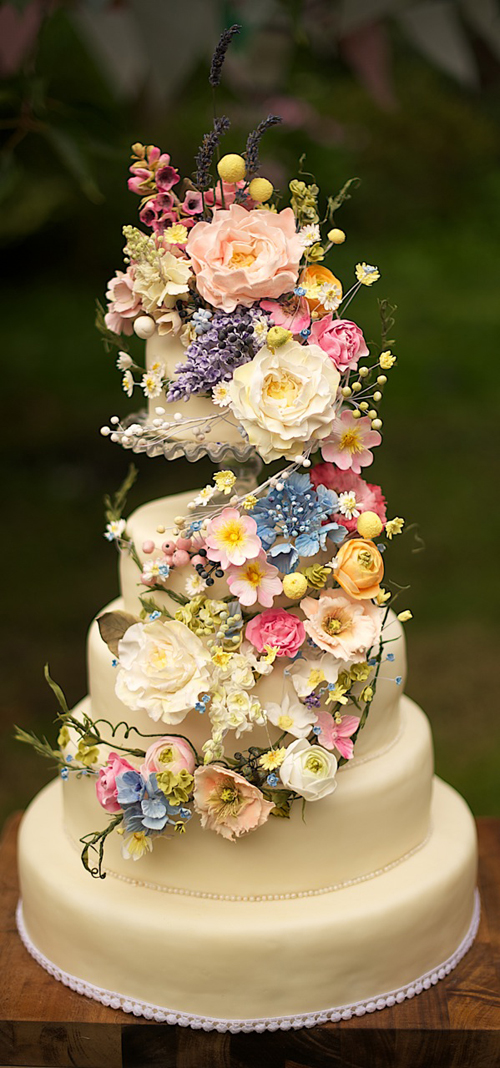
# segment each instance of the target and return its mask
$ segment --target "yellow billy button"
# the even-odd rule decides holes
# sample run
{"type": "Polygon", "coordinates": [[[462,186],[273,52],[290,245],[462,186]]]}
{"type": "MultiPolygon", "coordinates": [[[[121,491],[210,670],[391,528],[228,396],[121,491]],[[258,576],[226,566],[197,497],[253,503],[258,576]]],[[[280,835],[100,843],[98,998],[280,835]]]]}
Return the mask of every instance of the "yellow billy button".
{"type": "Polygon", "coordinates": [[[308,583],[306,577],[299,572],[294,572],[283,577],[283,591],[288,598],[296,600],[304,596],[308,587],[308,583]]]}
{"type": "Polygon", "coordinates": [[[231,183],[235,183],[244,179],[246,171],[246,163],[242,156],[235,154],[225,154],[217,164],[217,170],[220,178],[224,181],[231,183]]]}
{"type": "Polygon", "coordinates": [[[328,240],[334,244],[338,245],[344,243],[346,238],[346,235],[344,231],[338,228],[334,228],[328,232],[327,236],[328,240]]]}
{"type": "Polygon", "coordinates": [[[253,200],[258,203],[263,203],[269,200],[274,191],[273,184],[266,178],[257,177],[252,180],[248,188],[248,193],[253,200]]]}
{"type": "Polygon", "coordinates": [[[370,539],[379,536],[383,529],[383,524],[379,517],[375,512],[367,510],[359,515],[357,522],[357,530],[361,537],[370,539]]]}

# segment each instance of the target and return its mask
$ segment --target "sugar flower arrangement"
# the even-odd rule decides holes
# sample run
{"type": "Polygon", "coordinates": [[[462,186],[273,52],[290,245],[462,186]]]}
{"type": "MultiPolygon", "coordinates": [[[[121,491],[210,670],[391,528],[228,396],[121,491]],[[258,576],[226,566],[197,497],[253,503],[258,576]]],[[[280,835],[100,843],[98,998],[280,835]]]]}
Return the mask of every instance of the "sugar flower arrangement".
{"type": "MultiPolygon", "coordinates": [[[[135,726],[71,714],[60,689],[46,674],[59,702],[59,749],[20,730],[17,736],[59,764],[63,779],[72,774],[93,776],[98,802],[111,819],[104,830],[84,835],[82,860],[92,874],[101,876],[104,844],[113,829],[122,833],[123,854],[136,860],[152,849],[155,838],[185,831],[193,815],[205,829],[232,841],[261,828],[272,817],[289,817],[294,803],[317,802],[335,792],[338,768],[355,757],[355,742],[369,715],[383,664],[391,664],[391,593],[384,586],[384,551],[405,524],[400,517],[389,519],[382,488],[363,477],[382,438],[377,406],[395,358],[391,350],[392,306],[381,300],[382,345],[369,348],[360,327],[345,314],[358,290],[379,280],[378,268],[359,262],[349,291],[322,261],[346,236],[334,224],[334,214],[348,195],[348,185],[320,212],[318,187],[298,179],[290,183],[290,205],[283,207],[270,181],[260,175],[260,137],[279,120],[270,115],[248,138],[244,153],[212,161],[229,120],[216,119],[197,156],[195,181],[182,180],[169,155],[152,146],[134,145],[129,188],[140,197],[140,229],[124,227],[127,267],[108,283],[108,309],[98,322],[108,344],[117,343],[125,392],[137,389],[167,405],[199,394],[232,413],[248,442],[265,461],[285,460],[286,466],[252,490],[241,490],[232,469],[219,470],[169,529],[159,528],[139,546],[134,544],[122,514],[134,471],[107,507],[105,537],[135,562],[142,612],[107,612],[97,621],[116,668],[115,692],[125,709],[148,714],[157,731],[144,736],[135,726]],[[187,349],[174,379],[166,381],[161,365],[140,368],[124,344],[134,331],[140,338],[178,333],[187,349]],[[204,723],[204,741],[197,746],[190,735],[195,721],[204,723]]],[[[237,27],[223,34],[212,64],[211,83],[217,85],[226,48],[237,27]]],[[[159,419],[154,427],[132,423],[132,435],[168,434],[170,422],[159,419]]],[[[117,441],[129,430],[102,428],[117,441]]],[[[407,609],[397,616],[402,623],[412,617],[407,609]]]]}

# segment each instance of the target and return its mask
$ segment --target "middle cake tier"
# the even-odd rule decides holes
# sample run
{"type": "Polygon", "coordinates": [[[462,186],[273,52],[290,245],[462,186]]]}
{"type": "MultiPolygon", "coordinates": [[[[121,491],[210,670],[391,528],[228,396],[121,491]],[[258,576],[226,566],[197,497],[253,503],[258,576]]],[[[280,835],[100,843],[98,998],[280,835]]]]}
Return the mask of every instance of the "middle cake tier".
{"type": "MultiPolygon", "coordinates": [[[[428,834],[433,768],[432,738],[427,717],[408,697],[401,698],[400,730],[389,746],[367,757],[355,758],[339,769],[337,790],[321,802],[308,804],[303,817],[299,806],[294,806],[290,820],[271,818],[263,827],[233,843],[203,829],[194,814],[184,835],[158,838],[151,853],[143,857],[137,867],[122,857],[120,835],[111,835],[107,841],[105,868],[123,878],[177,890],[232,896],[262,896],[322,889],[365,877],[394,865],[422,846],[428,834]]],[[[81,848],[79,838],[106,825],[107,817],[96,800],[94,775],[81,777],[73,776],[64,784],[65,824],[75,848],[81,848]]],[[[87,699],[79,708],[96,716],[87,699]]],[[[132,744],[141,746],[141,740],[134,734],[132,744]]]]}

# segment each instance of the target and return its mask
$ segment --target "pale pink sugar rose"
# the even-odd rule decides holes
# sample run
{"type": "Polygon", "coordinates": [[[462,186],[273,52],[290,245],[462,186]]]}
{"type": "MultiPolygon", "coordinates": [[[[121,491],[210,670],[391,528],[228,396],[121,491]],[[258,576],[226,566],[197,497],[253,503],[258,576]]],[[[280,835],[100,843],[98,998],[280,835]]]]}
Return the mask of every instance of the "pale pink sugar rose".
{"type": "Polygon", "coordinates": [[[195,773],[194,800],[195,809],[201,817],[202,827],[214,831],[231,841],[261,826],[266,822],[275,803],[266,801],[261,791],[235,772],[213,764],[197,768],[195,773]]]}
{"type": "Polygon", "coordinates": [[[322,590],[318,599],[307,597],[301,601],[300,606],[306,616],[305,631],[317,646],[344,663],[359,662],[365,658],[368,650],[378,641],[381,630],[381,608],[368,601],[361,602],[352,598],[341,589],[322,590]]]}
{"type": "Polygon", "coordinates": [[[184,770],[193,775],[195,767],[195,760],[192,748],[184,739],[173,736],[165,736],[152,744],[148,749],[145,755],[145,759],[139,770],[145,781],[151,774],[169,771],[175,775],[184,770]]]}
{"type": "Polygon", "coordinates": [[[141,301],[133,291],[134,277],[134,268],[130,265],[125,272],[117,271],[114,277],[109,281],[106,296],[108,303],[108,310],[105,316],[105,323],[108,329],[117,334],[133,335],[133,321],[140,313],[142,309],[141,301]]]}
{"type": "Polygon", "coordinates": [[[268,563],[265,553],[261,552],[254,560],[248,560],[242,567],[231,566],[226,573],[226,579],[231,593],[238,598],[242,605],[249,606],[257,602],[266,607],[271,607],[275,597],[281,593],[283,588],[278,568],[268,563]]]}
{"type": "Polygon", "coordinates": [[[116,778],[125,771],[130,770],[135,770],[129,762],[114,752],[110,752],[108,758],[106,766],[100,769],[97,780],[95,785],[97,798],[101,806],[109,813],[116,813],[122,810],[117,801],[117,793],[116,778]]]}
{"type": "MultiPolygon", "coordinates": [[[[329,463],[320,463],[311,468],[309,473],[311,481],[315,488],[319,485],[323,485],[339,494],[344,493],[354,493],[356,500],[356,510],[360,513],[371,511],[378,515],[382,522],[386,523],[386,502],[380,486],[368,483],[351,469],[343,471],[329,463]]],[[[357,517],[347,518],[344,514],[337,512],[330,517],[332,521],[342,524],[350,533],[357,530],[357,517]]]]}
{"type": "Polygon", "coordinates": [[[295,219],[291,207],[277,213],[259,210],[248,211],[240,205],[234,203],[226,210],[214,210],[212,222],[200,222],[191,230],[186,247],[196,277],[197,287],[202,297],[215,307],[222,308],[227,312],[233,311],[238,304],[249,306],[262,297],[275,298],[294,289],[303,250],[302,243],[295,230],[295,219]]]}
{"type": "Polygon", "coordinates": [[[381,434],[371,429],[371,420],[367,417],[355,419],[350,410],[344,410],[340,417],[335,418],[333,422],[330,436],[321,443],[321,450],[324,460],[332,463],[342,470],[352,469],[354,473],[359,474],[362,467],[369,466],[373,461],[373,455],[370,450],[381,443],[381,434]]]}
{"type": "Polygon", "coordinates": [[[241,515],[236,508],[226,508],[209,522],[205,538],[208,560],[219,562],[224,571],[231,564],[238,566],[243,565],[247,560],[256,558],[262,550],[262,543],[257,534],[257,523],[253,518],[247,515],[241,515]]]}
{"type": "Polygon", "coordinates": [[[341,716],[341,722],[337,723],[330,713],[323,711],[318,713],[316,725],[320,730],[317,741],[324,747],[329,750],[337,749],[341,756],[348,760],[353,757],[354,747],[352,736],[358,727],[361,718],[350,715],[341,716]]]}
{"type": "Polygon", "coordinates": [[[311,340],[320,346],[332,360],[339,371],[356,368],[360,359],[366,357],[369,353],[362,331],[353,321],[337,319],[330,313],[312,324],[311,331],[311,340]]]}
{"type": "Polygon", "coordinates": [[[308,304],[304,297],[291,296],[287,297],[280,301],[270,300],[264,300],[260,302],[260,307],[264,310],[270,313],[272,323],[285,329],[290,331],[295,335],[308,328],[310,324],[310,312],[308,304]]]}
{"type": "Polygon", "coordinates": [[[261,653],[266,646],[272,646],[276,651],[277,655],[292,658],[296,655],[305,639],[305,629],[304,624],[298,617],[282,608],[267,610],[251,619],[247,625],[245,636],[261,653]]]}

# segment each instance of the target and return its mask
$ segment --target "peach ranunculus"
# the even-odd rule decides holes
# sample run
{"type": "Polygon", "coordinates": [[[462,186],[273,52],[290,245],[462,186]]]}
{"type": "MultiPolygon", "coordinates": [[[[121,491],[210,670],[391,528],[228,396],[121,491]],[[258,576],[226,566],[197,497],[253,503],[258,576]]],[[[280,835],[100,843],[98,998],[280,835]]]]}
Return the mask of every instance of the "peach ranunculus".
{"type": "Polygon", "coordinates": [[[146,752],[144,761],[139,770],[144,779],[147,780],[151,774],[168,771],[175,775],[184,770],[192,774],[195,768],[195,759],[193,751],[188,742],[179,737],[164,736],[153,743],[146,752]]]}
{"type": "Polygon", "coordinates": [[[316,646],[343,662],[358,662],[366,657],[367,651],[379,640],[381,629],[382,613],[380,608],[368,602],[357,601],[338,589],[327,589],[321,591],[319,598],[307,597],[302,600],[300,606],[306,617],[304,624],[306,632],[316,646]]]}
{"type": "Polygon", "coordinates": [[[300,237],[296,233],[294,216],[291,207],[275,213],[259,210],[248,211],[240,205],[233,204],[226,210],[214,210],[212,222],[199,222],[190,232],[186,247],[196,277],[197,287],[203,298],[213,306],[231,313],[237,305],[250,306],[262,297],[275,298],[294,289],[303,248],[300,237]]]}
{"type": "Polygon", "coordinates": [[[274,804],[266,800],[260,790],[237,773],[216,764],[200,767],[195,771],[194,801],[195,809],[201,817],[201,827],[211,829],[230,841],[263,825],[267,820],[274,804]]]}
{"type": "Polygon", "coordinates": [[[339,550],[335,559],[335,566],[334,576],[337,582],[355,599],[372,599],[379,594],[384,571],[382,556],[371,539],[359,539],[346,540],[339,550]]]}

